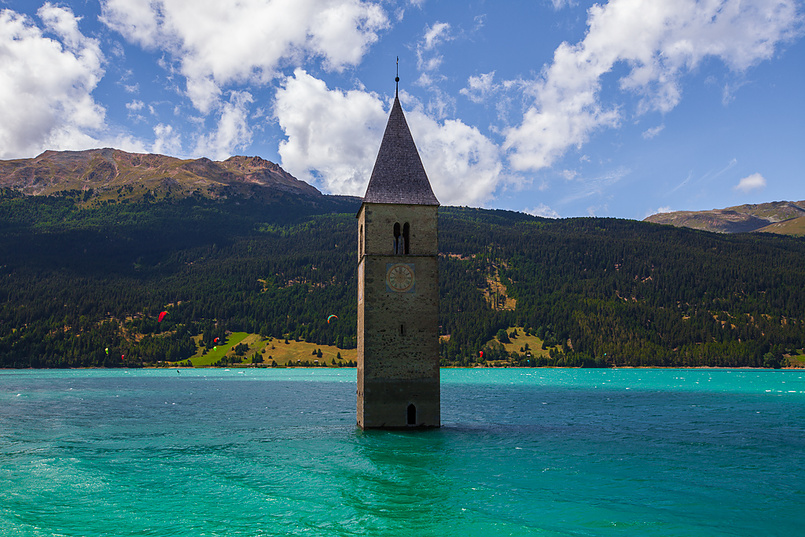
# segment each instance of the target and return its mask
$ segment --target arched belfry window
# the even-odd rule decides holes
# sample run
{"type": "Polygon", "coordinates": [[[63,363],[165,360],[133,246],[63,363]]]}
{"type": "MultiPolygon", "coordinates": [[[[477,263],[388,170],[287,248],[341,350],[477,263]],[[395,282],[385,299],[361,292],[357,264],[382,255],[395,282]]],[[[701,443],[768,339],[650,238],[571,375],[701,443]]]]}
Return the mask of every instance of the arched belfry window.
{"type": "Polygon", "coordinates": [[[412,403],[407,406],[407,425],[416,425],[416,406],[412,403]]]}
{"type": "Polygon", "coordinates": [[[398,255],[402,253],[401,243],[401,239],[400,224],[395,222],[393,229],[394,240],[393,243],[393,254],[398,255]]]}
{"type": "Polygon", "coordinates": [[[402,239],[403,241],[403,249],[402,253],[406,255],[410,254],[410,225],[406,222],[403,227],[402,239]]]}
{"type": "Polygon", "coordinates": [[[359,244],[358,246],[359,250],[359,257],[363,255],[364,240],[363,225],[359,225],[359,244]]]}

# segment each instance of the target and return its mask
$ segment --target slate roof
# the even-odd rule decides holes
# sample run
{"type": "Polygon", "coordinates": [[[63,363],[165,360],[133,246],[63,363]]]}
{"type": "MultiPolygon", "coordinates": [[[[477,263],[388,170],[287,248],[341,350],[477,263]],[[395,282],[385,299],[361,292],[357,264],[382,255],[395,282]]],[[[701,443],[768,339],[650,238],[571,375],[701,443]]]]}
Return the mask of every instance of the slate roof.
{"type": "Polygon", "coordinates": [[[405,118],[398,97],[395,98],[373,170],[363,201],[365,203],[379,203],[425,205],[440,205],[433,192],[405,118]]]}

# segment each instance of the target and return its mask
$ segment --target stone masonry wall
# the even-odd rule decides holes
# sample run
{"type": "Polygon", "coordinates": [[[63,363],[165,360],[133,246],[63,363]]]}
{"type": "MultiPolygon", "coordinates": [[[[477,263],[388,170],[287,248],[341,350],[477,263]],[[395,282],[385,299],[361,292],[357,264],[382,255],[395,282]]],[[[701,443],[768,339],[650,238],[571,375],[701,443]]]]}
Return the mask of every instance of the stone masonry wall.
{"type": "Polygon", "coordinates": [[[359,214],[359,240],[363,232],[363,244],[359,246],[358,351],[358,421],[361,426],[405,426],[404,408],[409,404],[416,404],[418,418],[428,421],[424,425],[439,425],[438,292],[438,277],[437,206],[364,204],[359,214]],[[390,267],[401,263],[414,273],[414,284],[404,292],[395,291],[387,283],[387,272],[390,267]],[[410,223],[409,255],[393,255],[394,238],[393,228],[395,223],[410,223]]]}

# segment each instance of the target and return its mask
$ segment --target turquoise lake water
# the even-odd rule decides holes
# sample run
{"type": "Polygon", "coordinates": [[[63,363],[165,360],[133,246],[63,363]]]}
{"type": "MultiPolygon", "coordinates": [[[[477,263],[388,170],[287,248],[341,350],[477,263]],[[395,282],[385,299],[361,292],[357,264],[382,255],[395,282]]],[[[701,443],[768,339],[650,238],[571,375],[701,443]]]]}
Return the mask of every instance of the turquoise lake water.
{"type": "Polygon", "coordinates": [[[212,370],[0,370],[0,535],[27,536],[141,535],[178,536],[266,535],[555,536],[635,535],[662,536],[805,536],[805,372],[792,370],[524,369],[442,369],[442,429],[419,432],[363,432],[355,427],[355,369],[212,370]]]}

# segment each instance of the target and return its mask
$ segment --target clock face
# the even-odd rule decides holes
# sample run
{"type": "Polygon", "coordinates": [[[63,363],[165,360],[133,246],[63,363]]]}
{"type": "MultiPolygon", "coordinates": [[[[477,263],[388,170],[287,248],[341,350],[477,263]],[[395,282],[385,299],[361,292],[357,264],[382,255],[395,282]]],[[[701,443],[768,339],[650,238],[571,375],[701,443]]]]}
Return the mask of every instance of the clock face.
{"type": "Polygon", "coordinates": [[[393,264],[387,269],[386,279],[387,285],[393,290],[399,292],[406,292],[412,289],[414,284],[414,277],[413,266],[406,264],[393,264]]]}

